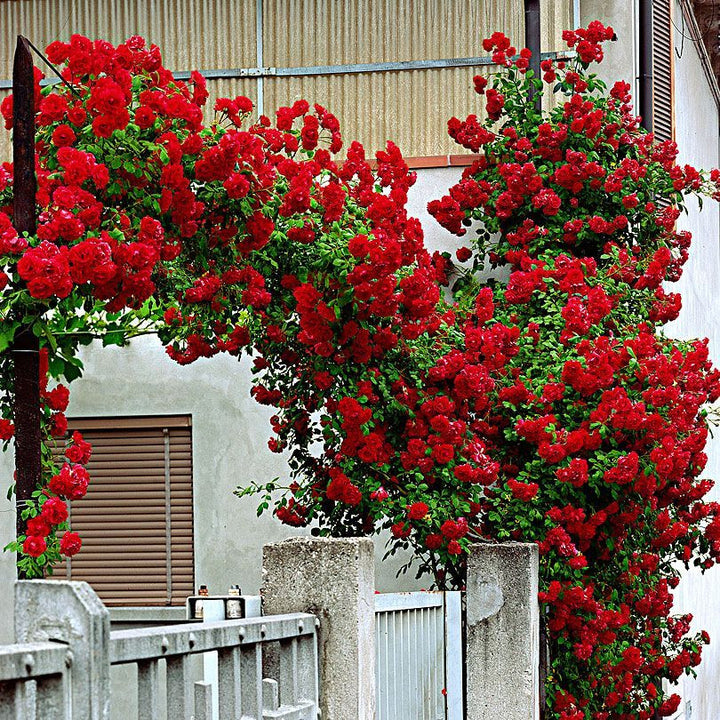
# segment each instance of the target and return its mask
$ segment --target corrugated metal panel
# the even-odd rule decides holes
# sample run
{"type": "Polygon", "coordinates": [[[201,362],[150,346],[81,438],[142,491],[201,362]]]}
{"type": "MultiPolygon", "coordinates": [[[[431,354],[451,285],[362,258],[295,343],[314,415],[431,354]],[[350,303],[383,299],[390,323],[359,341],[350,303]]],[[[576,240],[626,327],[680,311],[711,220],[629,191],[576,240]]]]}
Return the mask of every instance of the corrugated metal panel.
{"type": "Polygon", "coordinates": [[[335,0],[264,0],[264,51],[266,65],[293,66],[315,64],[337,64],[473,56],[479,52],[481,38],[496,30],[504,31],[517,44],[523,39],[523,0],[421,0],[352,0],[340,3],[335,0]],[[298,37],[298,22],[300,18],[304,32],[298,37]]]}
{"type": "MultiPolygon", "coordinates": [[[[480,2],[476,0],[427,0],[420,2],[409,0],[356,0],[340,3],[329,0],[266,0],[264,4],[265,29],[264,38],[265,65],[294,66],[313,64],[335,64],[463,57],[485,54],[481,47],[482,38],[497,30],[504,32],[519,46],[524,38],[523,0],[480,2]],[[301,39],[297,38],[296,17],[302,17],[306,29],[301,39]]],[[[358,139],[372,152],[383,147],[390,138],[409,156],[441,155],[458,152],[458,146],[447,136],[447,121],[452,115],[462,118],[479,110],[480,102],[472,90],[472,75],[488,71],[475,68],[408,71],[352,76],[334,76],[318,78],[278,78],[265,80],[265,108],[274,108],[304,97],[325,105],[338,116],[347,141],[358,139]]]]}
{"type": "Polygon", "coordinates": [[[462,719],[462,652],[457,652],[461,634],[459,607],[459,593],[414,593],[379,594],[375,596],[376,630],[376,711],[378,720],[458,720],[462,719]],[[446,614],[446,597],[453,609],[452,613],[446,614]],[[454,657],[448,656],[446,649],[453,647],[454,657]],[[451,619],[452,627],[447,623],[451,619]]]}
{"type": "Polygon", "coordinates": [[[561,51],[567,51],[567,45],[562,39],[562,32],[567,29],[573,29],[574,25],[573,12],[573,3],[566,1],[557,2],[553,0],[540,0],[541,36],[541,44],[542,52],[561,51]]]}
{"type": "Polygon", "coordinates": [[[471,88],[473,75],[487,73],[486,68],[446,69],[358,74],[354,75],[294,78],[269,78],[265,80],[265,106],[270,109],[289,104],[300,98],[309,98],[325,106],[338,117],[346,144],[356,139],[364,144],[370,157],[377,150],[384,148],[388,140],[395,142],[406,156],[444,155],[463,151],[447,135],[447,121],[453,116],[464,119],[469,113],[480,113],[480,101],[471,88]]]}
{"type": "Polygon", "coordinates": [[[71,504],[71,525],[83,538],[83,550],[55,573],[56,578],[70,577],[89,582],[107,605],[182,605],[194,587],[192,460],[189,417],[120,419],[113,428],[112,419],[71,421],[71,429],[79,429],[94,448],[88,469],[92,480],[86,497],[71,504]]]}
{"type": "MultiPolygon", "coordinates": [[[[495,31],[504,31],[519,48],[524,42],[523,0],[330,0],[262,0],[263,32],[263,65],[277,67],[470,57],[482,54],[481,39],[495,31]]],[[[133,34],[141,34],[161,47],[166,65],[174,70],[256,67],[258,60],[256,41],[256,0],[0,0],[0,38],[4,51],[0,56],[0,78],[10,78],[15,35],[22,31],[40,48],[56,38],[66,40],[74,32],[118,42],[133,34]]],[[[480,102],[472,90],[472,76],[488,69],[457,68],[298,78],[270,78],[263,80],[265,114],[302,97],[324,105],[340,118],[346,140],[361,140],[372,154],[392,138],[407,156],[445,155],[459,152],[458,146],[447,136],[447,119],[479,112],[480,102]]],[[[561,30],[572,25],[572,0],[541,0],[542,51],[562,50],[561,30]]],[[[209,80],[210,108],[216,97],[246,95],[256,102],[258,81],[253,79],[209,80]]],[[[9,157],[9,142],[0,142],[2,157],[9,157]]]]}
{"type": "Polygon", "coordinates": [[[254,65],[256,57],[255,0],[3,0],[0,4],[0,40],[4,51],[0,57],[0,77],[10,78],[12,67],[11,54],[15,46],[15,36],[19,33],[28,36],[37,47],[43,48],[55,39],[67,41],[74,32],[117,44],[135,33],[160,46],[166,66],[173,70],[186,70],[198,68],[228,68],[254,65]]]}

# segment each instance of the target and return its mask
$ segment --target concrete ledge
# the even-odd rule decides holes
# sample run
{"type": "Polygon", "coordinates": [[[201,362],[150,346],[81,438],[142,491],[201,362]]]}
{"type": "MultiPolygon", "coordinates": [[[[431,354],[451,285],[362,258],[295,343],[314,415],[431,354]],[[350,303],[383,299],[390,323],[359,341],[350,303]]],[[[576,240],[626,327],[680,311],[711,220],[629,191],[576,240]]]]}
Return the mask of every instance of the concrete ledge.
{"type": "Polygon", "coordinates": [[[184,607],[153,607],[129,606],[127,607],[117,607],[109,608],[110,621],[112,624],[119,623],[153,623],[174,622],[186,620],[186,612],[184,607]]]}

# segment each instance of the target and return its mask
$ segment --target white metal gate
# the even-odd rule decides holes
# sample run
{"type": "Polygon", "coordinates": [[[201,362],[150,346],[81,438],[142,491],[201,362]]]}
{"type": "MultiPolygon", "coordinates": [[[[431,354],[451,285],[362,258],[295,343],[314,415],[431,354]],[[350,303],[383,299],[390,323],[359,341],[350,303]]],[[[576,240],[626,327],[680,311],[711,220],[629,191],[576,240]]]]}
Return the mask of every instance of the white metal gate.
{"type": "Polygon", "coordinates": [[[377,720],[463,720],[463,690],[462,671],[463,665],[461,599],[461,592],[407,592],[375,595],[377,720]]]}

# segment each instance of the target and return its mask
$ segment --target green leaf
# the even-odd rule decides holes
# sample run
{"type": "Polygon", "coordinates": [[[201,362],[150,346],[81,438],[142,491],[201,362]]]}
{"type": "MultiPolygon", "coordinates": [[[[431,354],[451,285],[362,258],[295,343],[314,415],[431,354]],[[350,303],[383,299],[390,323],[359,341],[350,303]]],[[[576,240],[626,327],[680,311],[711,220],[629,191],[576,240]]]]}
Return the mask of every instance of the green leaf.
{"type": "Polygon", "coordinates": [[[121,330],[107,332],[102,338],[102,343],[103,347],[112,346],[110,345],[122,346],[127,343],[126,333],[121,330]]]}

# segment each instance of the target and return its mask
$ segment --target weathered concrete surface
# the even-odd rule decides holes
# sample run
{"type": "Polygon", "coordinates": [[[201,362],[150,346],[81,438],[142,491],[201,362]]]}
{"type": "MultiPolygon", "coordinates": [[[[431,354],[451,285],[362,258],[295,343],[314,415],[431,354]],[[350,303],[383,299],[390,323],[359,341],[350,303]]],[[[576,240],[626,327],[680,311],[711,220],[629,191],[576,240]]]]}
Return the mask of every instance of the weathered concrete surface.
{"type": "Polygon", "coordinates": [[[471,546],[468,561],[466,598],[467,602],[467,720],[536,720],[539,716],[539,610],[537,598],[538,588],[538,552],[535,544],[508,543],[504,544],[479,544],[471,546]]]}
{"type": "Polygon", "coordinates": [[[372,541],[367,539],[294,538],[263,547],[263,582],[261,590],[264,614],[276,614],[294,612],[310,612],[319,617],[320,706],[323,720],[375,720],[374,554],[372,541]]]}
{"type": "Polygon", "coordinates": [[[55,640],[68,644],[71,654],[72,717],[90,720],[104,720],[109,716],[110,702],[110,667],[109,650],[110,632],[109,613],[90,586],[84,582],[32,580],[17,582],[15,586],[15,603],[22,611],[15,614],[16,642],[36,642],[55,640]]]}

